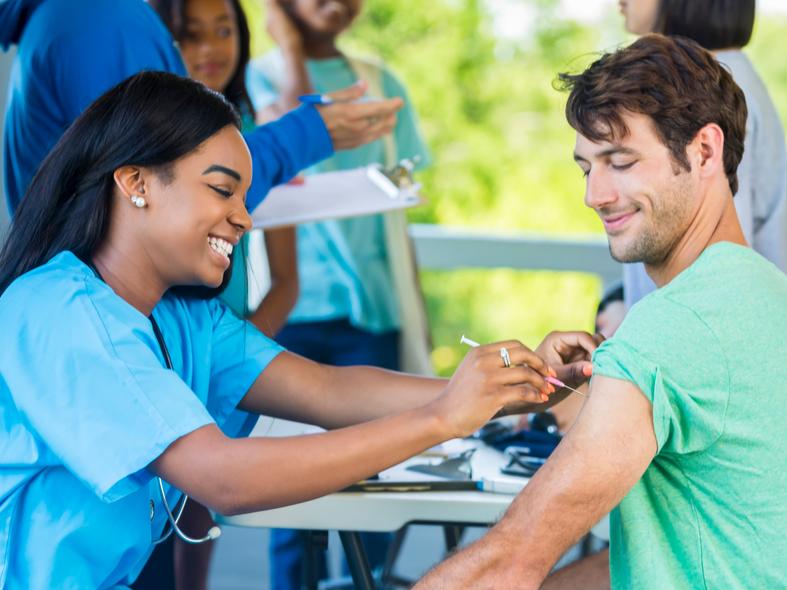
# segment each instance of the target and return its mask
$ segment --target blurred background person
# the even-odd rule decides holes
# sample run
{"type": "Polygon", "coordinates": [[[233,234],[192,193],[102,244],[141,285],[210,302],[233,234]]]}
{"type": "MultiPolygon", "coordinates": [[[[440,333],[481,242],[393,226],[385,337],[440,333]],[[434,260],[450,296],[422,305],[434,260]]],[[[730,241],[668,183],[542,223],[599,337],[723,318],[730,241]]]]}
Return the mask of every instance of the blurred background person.
{"type": "MultiPolygon", "coordinates": [[[[424,309],[413,266],[397,276],[397,263],[412,261],[404,215],[396,213],[300,225],[296,230],[300,295],[287,324],[276,340],[295,352],[317,361],[335,365],[364,364],[421,373],[428,372],[427,328],[423,312],[415,321],[414,339],[401,334],[412,312],[424,309]],[[422,350],[420,367],[402,362],[400,351],[422,350]]],[[[362,8],[362,0],[269,0],[266,4],[267,30],[278,47],[252,62],[248,74],[249,90],[262,122],[281,116],[299,105],[298,97],[309,93],[321,94],[365,80],[372,100],[388,97],[400,97],[405,101],[393,132],[376,142],[337,155],[309,169],[308,174],[361,167],[375,163],[390,167],[404,158],[416,160],[421,167],[429,158],[404,86],[380,63],[349,56],[338,47],[339,36],[349,29],[362,8]]],[[[293,530],[274,530],[271,543],[272,586],[278,590],[297,589],[301,583],[304,534],[293,530]]],[[[364,539],[372,566],[383,564],[387,535],[368,535],[364,539]]]]}

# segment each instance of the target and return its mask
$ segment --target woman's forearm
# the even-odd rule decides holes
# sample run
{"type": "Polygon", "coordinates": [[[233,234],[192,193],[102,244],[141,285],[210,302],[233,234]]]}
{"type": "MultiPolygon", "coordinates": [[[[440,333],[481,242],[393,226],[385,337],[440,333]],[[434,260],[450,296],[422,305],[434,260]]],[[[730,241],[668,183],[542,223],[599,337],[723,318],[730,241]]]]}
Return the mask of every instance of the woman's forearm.
{"type": "Polygon", "coordinates": [[[432,378],[405,374],[367,366],[333,367],[330,372],[330,377],[326,385],[325,401],[333,407],[324,407],[322,412],[323,422],[325,417],[331,416],[331,421],[321,425],[326,428],[337,428],[380,418],[388,415],[413,409],[428,403],[437,397],[448,383],[448,379],[432,378]]]}
{"type": "Polygon", "coordinates": [[[277,88],[278,96],[276,100],[258,113],[257,120],[258,124],[266,123],[277,118],[299,106],[299,96],[312,93],[312,87],[306,66],[305,57],[301,48],[281,48],[284,65],[284,73],[281,78],[282,82],[281,86],[277,88]]]}
{"type": "Polygon", "coordinates": [[[297,300],[299,293],[299,282],[297,262],[296,232],[293,226],[264,231],[265,248],[270,274],[271,286],[261,303],[248,319],[259,329],[269,337],[274,337],[284,325],[297,300]]]}
{"type": "Polygon", "coordinates": [[[450,438],[452,434],[436,415],[424,407],[390,417],[330,432],[300,437],[238,440],[238,453],[230,465],[238,478],[234,496],[236,504],[232,511],[239,512],[272,508],[309,500],[338,490],[375,474],[450,438]],[[286,482],[286,486],[275,482],[286,482]]]}
{"type": "Polygon", "coordinates": [[[431,407],[424,407],[394,416],[355,426],[318,434],[297,437],[228,439],[214,426],[199,429],[174,442],[152,466],[155,472],[205,505],[224,514],[231,514],[275,508],[308,500],[336,491],[373,475],[451,437],[455,434],[431,407]]]}
{"type": "Polygon", "coordinates": [[[297,107],[299,103],[298,97],[304,94],[309,94],[312,90],[312,85],[307,70],[305,56],[302,49],[290,48],[282,49],[285,73],[283,77],[284,81],[281,88],[281,92],[277,103],[281,109],[285,112],[297,107]]]}
{"type": "Polygon", "coordinates": [[[273,284],[263,299],[256,311],[251,314],[248,318],[255,326],[267,336],[273,338],[285,324],[290,313],[296,302],[298,295],[298,286],[285,283],[273,284]]]}

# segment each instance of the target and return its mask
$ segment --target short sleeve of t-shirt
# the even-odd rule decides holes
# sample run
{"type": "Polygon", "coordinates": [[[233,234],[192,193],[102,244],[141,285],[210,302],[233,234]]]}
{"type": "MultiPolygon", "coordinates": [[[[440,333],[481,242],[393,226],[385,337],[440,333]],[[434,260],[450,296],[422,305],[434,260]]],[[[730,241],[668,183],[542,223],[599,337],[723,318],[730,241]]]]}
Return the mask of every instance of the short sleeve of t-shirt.
{"type": "Polygon", "coordinates": [[[238,318],[225,304],[217,300],[207,302],[213,322],[211,345],[211,370],[207,408],[227,436],[239,437],[248,435],[259,417],[236,408],[257,378],[274,358],[285,349],[256,329],[251,323],[238,318]]]}
{"type": "Polygon", "coordinates": [[[148,320],[96,279],[72,272],[48,271],[45,278],[33,276],[17,282],[6,291],[0,311],[0,325],[17,339],[14,345],[4,347],[0,368],[7,388],[25,423],[19,426],[33,432],[52,456],[106,501],[116,500],[136,490],[150,479],[145,467],[154,460],[176,439],[213,421],[204,405],[178,375],[164,367],[157,353],[157,344],[148,320]]]}
{"type": "MultiPolygon", "coordinates": [[[[730,373],[727,359],[716,336],[695,312],[681,304],[671,301],[657,292],[635,305],[613,338],[603,343],[593,355],[594,374],[629,381],[636,385],[653,405],[653,423],[660,453],[684,454],[703,450],[713,444],[723,432],[730,392],[730,373]]],[[[595,395],[604,395],[600,389],[595,395]]]]}

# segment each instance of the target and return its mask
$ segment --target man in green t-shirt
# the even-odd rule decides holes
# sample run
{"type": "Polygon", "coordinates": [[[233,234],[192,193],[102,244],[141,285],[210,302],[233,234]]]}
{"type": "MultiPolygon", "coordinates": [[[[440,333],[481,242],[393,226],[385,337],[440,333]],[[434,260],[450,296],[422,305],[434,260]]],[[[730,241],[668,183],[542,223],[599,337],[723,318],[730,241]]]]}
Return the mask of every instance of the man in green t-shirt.
{"type": "Polygon", "coordinates": [[[647,35],[624,49],[603,56],[581,74],[560,76],[569,94],[566,117],[577,133],[574,157],[586,177],[585,203],[600,214],[614,259],[625,262],[642,261],[659,289],[634,306],[614,337],[597,348],[588,401],[560,446],[486,537],[436,568],[416,588],[538,588],[558,558],[607,512],[611,511],[610,574],[613,588],[664,589],[786,588],[787,578],[787,277],[746,245],[733,203],[747,114],[744,97],[727,71],[692,41],[647,35]]]}

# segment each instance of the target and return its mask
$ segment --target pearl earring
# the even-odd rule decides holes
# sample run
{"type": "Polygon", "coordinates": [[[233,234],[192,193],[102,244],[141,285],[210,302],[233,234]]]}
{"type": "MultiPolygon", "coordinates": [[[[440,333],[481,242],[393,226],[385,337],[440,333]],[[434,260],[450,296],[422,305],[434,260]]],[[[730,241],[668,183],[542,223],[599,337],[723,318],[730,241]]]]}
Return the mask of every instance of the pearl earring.
{"type": "Polygon", "coordinates": [[[146,201],[143,197],[136,195],[132,195],[130,198],[132,203],[138,208],[143,208],[147,205],[146,201]]]}

